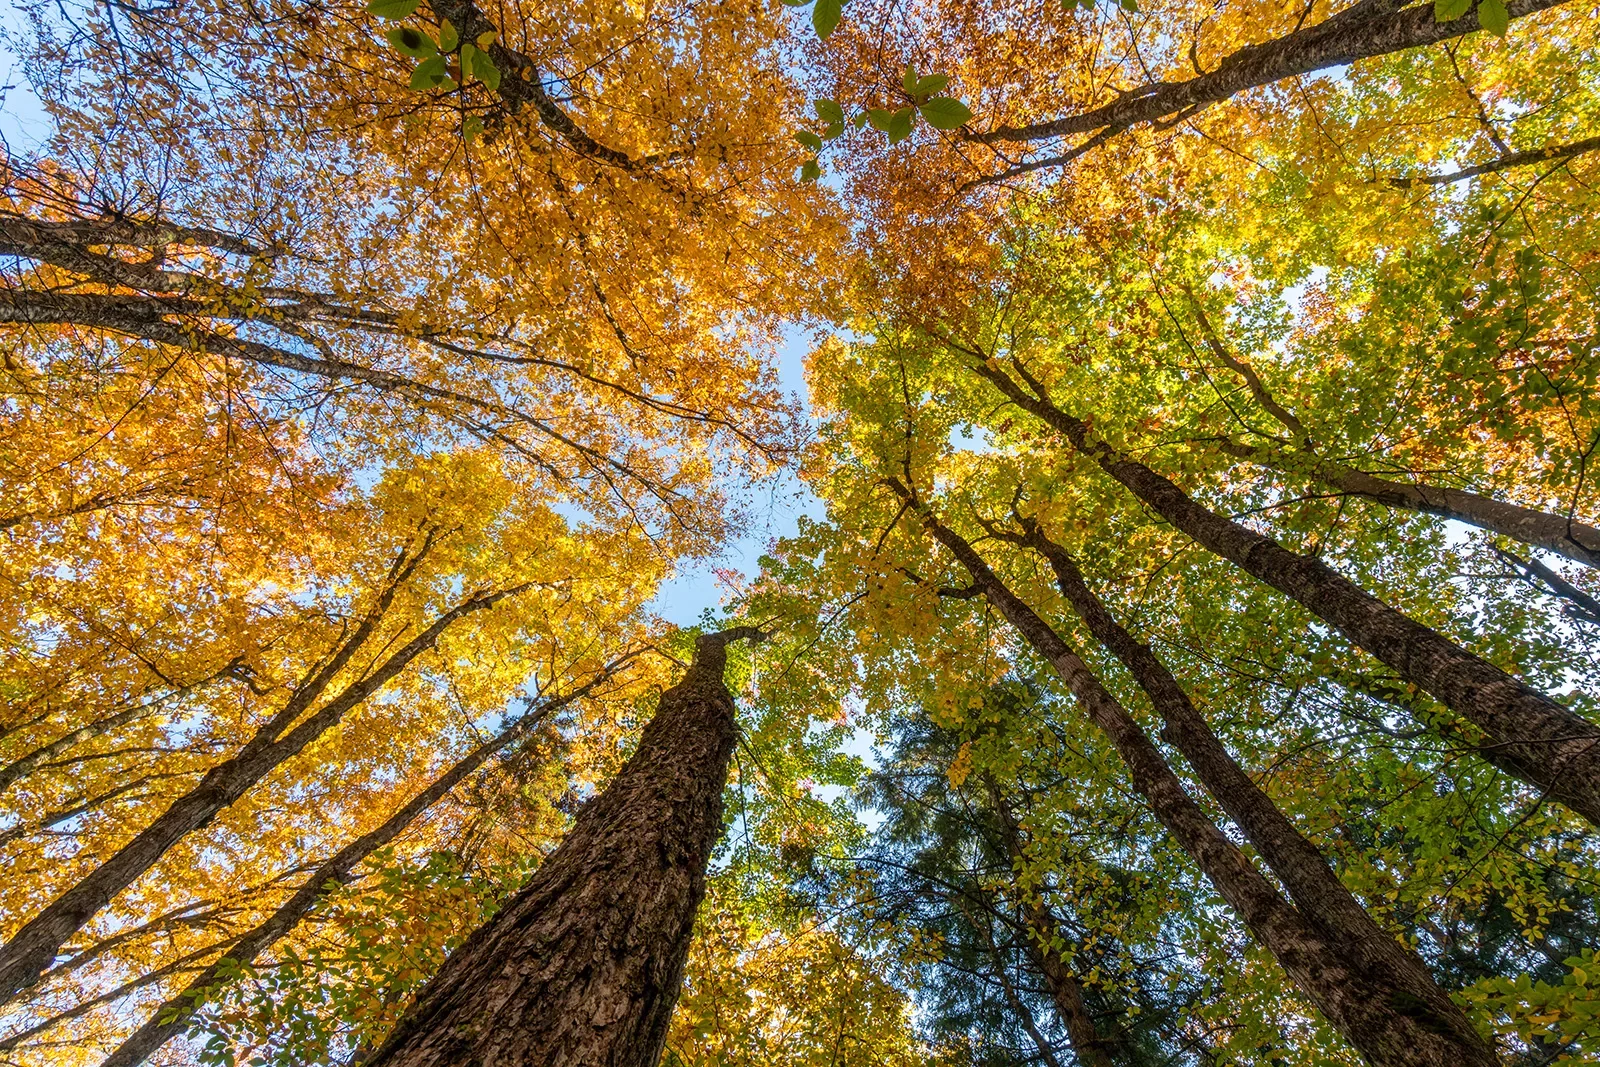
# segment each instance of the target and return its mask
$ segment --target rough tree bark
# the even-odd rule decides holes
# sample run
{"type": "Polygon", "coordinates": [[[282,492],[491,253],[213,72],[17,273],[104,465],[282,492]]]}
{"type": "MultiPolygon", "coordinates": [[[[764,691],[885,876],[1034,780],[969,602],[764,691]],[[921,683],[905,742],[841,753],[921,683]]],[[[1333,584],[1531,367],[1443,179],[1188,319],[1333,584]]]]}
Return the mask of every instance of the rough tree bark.
{"type": "Polygon", "coordinates": [[[1600,727],[1375,597],[1316,558],[1300,554],[1200,504],[1170,480],[1094,436],[1086,422],[1056,406],[1042,384],[1017,363],[1027,389],[997,366],[980,361],[972,368],[1016,404],[1043,420],[1158,514],[1195,541],[1298,602],[1405,678],[1475,725],[1487,736],[1478,753],[1486,760],[1571,808],[1596,825],[1600,825],[1600,727]]]}
{"type": "Polygon", "coordinates": [[[1307,474],[1331,488],[1368,499],[1391,508],[1422,513],[1453,520],[1559,554],[1565,558],[1592,568],[1600,567],[1600,529],[1571,517],[1511,503],[1469,491],[1419,482],[1402,482],[1384,478],[1312,454],[1303,456],[1269,448],[1224,441],[1217,446],[1227,454],[1290,476],[1307,474]]]}
{"type": "Polygon", "coordinates": [[[722,794],[736,737],[733,700],[723,681],[726,642],[740,638],[760,639],[760,630],[741,627],[698,638],[695,659],[680,682],[663,694],[658,712],[642,733],[638,749],[601,795],[582,808],[569,835],[510,902],[451,956],[384,1044],[362,1063],[365,1067],[654,1067],[661,1054],[683,975],[694,917],[705,890],[705,868],[722,827],[722,794]]]}
{"type": "MultiPolygon", "coordinates": [[[[1217,359],[1241,377],[1258,404],[1289,433],[1293,451],[1265,445],[1247,445],[1223,437],[1216,444],[1225,453],[1292,477],[1305,476],[1348,494],[1361,496],[1391,508],[1423,513],[1454,520],[1554,552],[1591,567],[1600,566],[1600,529],[1566,516],[1514,504],[1476,493],[1422,482],[1399,482],[1371,474],[1320,456],[1308,430],[1295,413],[1276,399],[1249,361],[1233,353],[1212,324],[1192,286],[1182,285],[1191,302],[1206,346],[1217,359]]],[[[1600,149],[1600,137],[1593,146],[1600,149]]]]}
{"type": "Polygon", "coordinates": [[[193,977],[186,987],[163,1003],[140,1028],[128,1037],[103,1061],[101,1067],[137,1067],[173,1037],[185,1031],[194,1015],[221,982],[223,958],[246,968],[263,952],[296,927],[309,911],[334,889],[349,883],[359,863],[403,832],[413,821],[493,757],[530,733],[553,713],[590,692],[601,681],[610,676],[613,667],[570,692],[544,701],[493,737],[466,754],[378,827],[353,841],[320,865],[284,903],[263,921],[239,937],[218,960],[193,977]]]}
{"type": "MultiPolygon", "coordinates": [[[[1116,131],[1181,113],[1190,113],[1254,87],[1368,58],[1432,44],[1478,31],[1481,27],[1476,5],[1459,19],[1438,21],[1431,4],[1408,4],[1403,0],[1360,0],[1324,21],[1261,44],[1248,45],[1222,59],[1215,69],[1183,81],[1157,82],[1121,93],[1115,101],[1092,110],[1020,126],[1002,126],[987,132],[968,135],[969,140],[987,143],[1037,141],[1109,128],[1116,131]]],[[[1563,4],[1567,0],[1510,0],[1506,11],[1512,20],[1563,4]]]]}
{"type": "Polygon", "coordinates": [[[1024,519],[1025,535],[1018,539],[1041,553],[1051,565],[1060,589],[1095,639],[1121,661],[1147,695],[1164,724],[1162,736],[1184,756],[1209,794],[1219,803],[1281,881],[1298,909],[1365,971],[1382,975],[1386,983],[1409,993],[1467,1041],[1476,1041],[1473,1025],[1434,980],[1420,958],[1379,925],[1330,868],[1320,852],[1237,763],[1172,674],[1153,652],[1124,628],[1088,586],[1070,553],[1047,537],[1035,521],[1024,519]]]}
{"type": "Polygon", "coordinates": [[[1094,723],[1111,742],[1128,771],[1134,788],[1252,933],[1344,1038],[1376,1067],[1498,1067],[1497,1057],[1474,1035],[1462,1035],[1412,993],[1385,981],[1385,975],[1366,972],[1280,894],[1194,801],[1150,738],[1064,639],[1006,586],[966,540],[941,522],[902,484],[891,479],[888,485],[918,510],[928,531],[958,559],[987,599],[1051,666],[1094,723]]]}

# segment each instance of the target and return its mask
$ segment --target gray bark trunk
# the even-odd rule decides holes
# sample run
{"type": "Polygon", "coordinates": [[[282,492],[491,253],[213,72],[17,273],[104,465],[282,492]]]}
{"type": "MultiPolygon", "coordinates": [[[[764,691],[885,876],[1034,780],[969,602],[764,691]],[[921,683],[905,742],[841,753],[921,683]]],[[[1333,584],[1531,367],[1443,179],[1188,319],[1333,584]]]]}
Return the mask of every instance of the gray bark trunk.
{"type": "Polygon", "coordinates": [[[1043,386],[1019,366],[1028,390],[998,369],[979,364],[973,368],[1019,406],[1042,419],[1162,517],[1203,546],[1303,605],[1356,644],[1480,729],[1487,737],[1479,752],[1484,759],[1570,807],[1596,825],[1600,825],[1600,727],[1368,593],[1318,559],[1291,552],[1273,540],[1201,505],[1168,479],[1091,435],[1088,424],[1052,404],[1043,386]]]}
{"type": "Polygon", "coordinates": [[[1381,928],[1338,878],[1319,851],[1236,762],[1165,665],[1119,623],[1087,585],[1071,556],[1029,521],[1026,540],[1049,560],[1061,590],[1094,637],[1126,666],[1164,721],[1163,737],[1183,754],[1208,792],[1222,806],[1282,882],[1298,909],[1323,931],[1332,945],[1340,945],[1357,968],[1381,976],[1384,983],[1409,994],[1469,1044],[1478,1041],[1473,1025],[1434,980],[1420,958],[1381,928]]]}
{"type": "MultiPolygon", "coordinates": [[[[1021,600],[998,578],[968,542],[924,510],[922,519],[934,537],[960,561],[988,600],[1050,665],[1121,757],[1135,789],[1251,932],[1347,1041],[1377,1067],[1499,1067],[1495,1055],[1479,1041],[1460,1035],[1408,991],[1384,983],[1383,976],[1365,972],[1272,886],[1192,799],[1150,738],[1058,633],[1021,600]]],[[[915,502],[909,491],[894,481],[890,483],[905,499],[915,502]]]]}

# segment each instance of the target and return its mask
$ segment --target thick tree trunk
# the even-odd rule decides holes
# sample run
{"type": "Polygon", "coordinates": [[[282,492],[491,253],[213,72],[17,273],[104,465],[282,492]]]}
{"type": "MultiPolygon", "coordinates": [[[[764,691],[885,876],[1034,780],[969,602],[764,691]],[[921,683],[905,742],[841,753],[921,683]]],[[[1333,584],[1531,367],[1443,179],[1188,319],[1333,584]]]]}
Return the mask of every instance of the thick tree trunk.
{"type": "MultiPolygon", "coordinates": [[[[1288,901],[1267,880],[1192,799],[1150,738],[1058,633],[1012,592],[964,539],[923,510],[923,520],[933,536],[956,556],[988,599],[1050,665],[1121,757],[1136,790],[1252,933],[1339,1032],[1376,1067],[1497,1067],[1496,1057],[1481,1041],[1465,1039],[1408,991],[1385,983],[1382,975],[1364,972],[1288,901]]],[[[916,502],[906,487],[890,482],[905,500],[916,502]]]]}
{"type": "Polygon", "coordinates": [[[1405,678],[1478,727],[1487,737],[1479,751],[1483,758],[1600,825],[1600,727],[1366,592],[1318,559],[1288,551],[1277,542],[1201,505],[1168,479],[1092,436],[1088,424],[1052,404],[1043,386],[1019,366],[1028,390],[997,368],[979,364],[974,368],[1010,399],[1066,436],[1071,444],[1182,532],[1307,608],[1405,678]]]}
{"type": "Polygon", "coordinates": [[[694,917],[705,890],[705,868],[722,827],[722,793],[736,737],[733,700],[722,679],[727,640],[759,636],[759,630],[740,628],[699,638],[695,660],[678,684],[663,694],[658,712],[642,733],[639,748],[602,794],[583,808],[567,838],[509,903],[450,957],[385,1043],[362,1066],[366,1067],[655,1067],[680,990],[694,917]]]}
{"type": "Polygon", "coordinates": [[[531,732],[553,712],[592,690],[600,677],[567,694],[548,700],[519,718],[498,735],[466,754],[377,828],[350,843],[318,867],[289,899],[258,925],[242,935],[221,958],[197,974],[182,991],[165,1001],[140,1028],[123,1041],[102,1063],[102,1067],[137,1067],[171,1038],[185,1031],[192,1017],[223,981],[220,977],[224,959],[246,968],[263,952],[296,927],[307,913],[335,888],[347,885],[360,862],[400,834],[418,817],[499,752],[531,732]]]}
{"type": "Polygon", "coordinates": [[[1341,945],[1354,966],[1409,994],[1469,1043],[1477,1040],[1473,1025],[1434,980],[1420,958],[1381,928],[1338,878],[1319,851],[1236,762],[1165,665],[1114,618],[1104,603],[1090,590],[1072,557],[1059,545],[1048,539],[1034,522],[1026,521],[1027,536],[1020,539],[1047,557],[1061,590],[1094,637],[1126,666],[1165,723],[1162,736],[1182,753],[1207,791],[1222,806],[1282,882],[1298,909],[1320,928],[1332,944],[1341,945]]]}
{"type": "Polygon", "coordinates": [[[1567,516],[1521,506],[1473,492],[1428,484],[1394,481],[1312,455],[1301,456],[1265,448],[1225,442],[1220,447],[1229,454],[1289,476],[1307,474],[1331,488],[1370,499],[1391,508],[1417,512],[1454,520],[1549,551],[1592,568],[1600,566],[1600,529],[1567,516]]]}
{"type": "MultiPolygon", "coordinates": [[[[339,722],[343,716],[379,690],[421,653],[431,648],[446,628],[459,617],[487,608],[526,587],[471,598],[438,618],[429,628],[394,653],[372,673],[351,684],[326,705],[278,737],[278,733],[293,720],[282,712],[275,716],[236,755],[211,769],[203,779],[117,852],[57,898],[11,937],[0,951],[0,1003],[4,1003],[38,980],[65,942],[83,928],[113,897],[153,867],[168,850],[190,833],[202,828],[253,786],[339,722]]],[[[331,661],[312,681],[332,678],[331,661]]],[[[294,700],[286,711],[299,708],[294,700]]]]}

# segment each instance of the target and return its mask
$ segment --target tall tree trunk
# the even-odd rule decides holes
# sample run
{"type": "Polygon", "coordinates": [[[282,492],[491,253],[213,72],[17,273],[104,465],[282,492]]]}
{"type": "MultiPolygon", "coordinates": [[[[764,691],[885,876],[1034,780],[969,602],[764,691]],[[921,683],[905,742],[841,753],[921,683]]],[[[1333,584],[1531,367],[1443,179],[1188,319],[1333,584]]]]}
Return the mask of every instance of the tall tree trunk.
{"type": "Polygon", "coordinates": [[[1045,421],[1157,513],[1200,544],[1299,603],[1484,732],[1487,741],[1478,749],[1484,759],[1563,803],[1600,827],[1600,727],[1380,600],[1314,557],[1298,554],[1195,501],[1171,481],[1093,436],[1087,423],[1051,403],[1043,386],[1018,364],[1027,390],[1000,369],[979,362],[973,369],[1021,407],[1045,421]]]}
{"type": "Polygon", "coordinates": [[[988,600],[1051,666],[1121,757],[1136,790],[1252,933],[1339,1032],[1376,1067],[1497,1067],[1494,1054],[1474,1036],[1458,1034],[1415,996],[1362,969],[1286,899],[1266,879],[1191,798],[1154,743],[1061,636],[1020,599],[992,571],[971,545],[922,507],[907,487],[891,480],[890,485],[908,502],[918,506],[929,532],[959,560],[988,600]]]}
{"type": "MultiPolygon", "coordinates": [[[[520,587],[474,597],[441,615],[430,627],[388,657],[376,670],[346,687],[337,697],[278,737],[293,719],[285,712],[299,709],[296,701],[273,718],[233,757],[212,768],[198,784],[112,856],[64,892],[15,933],[0,951],[0,1004],[10,1000],[33,983],[54,960],[62,945],[82,928],[120,892],[153,867],[181,839],[206,825],[253,786],[336,724],[434,644],[447,627],[462,616],[485,609],[526,587],[520,587]]],[[[312,679],[331,680],[336,656],[312,679]]],[[[354,650],[348,642],[341,652],[354,650]]]]}
{"type": "Polygon", "coordinates": [[[571,692],[545,701],[522,716],[495,737],[466,754],[377,828],[351,842],[316,869],[293,895],[257,926],[244,933],[220,958],[195,976],[183,990],[163,1003],[140,1028],[123,1041],[102,1063],[102,1067],[137,1067],[171,1038],[183,1032],[198,1009],[215,994],[225,959],[238,967],[248,967],[263,952],[296,927],[308,912],[334,889],[347,884],[361,861],[396,838],[418,817],[499,752],[525,736],[552,713],[588,693],[613,671],[609,669],[571,692]]]}
{"type": "Polygon", "coordinates": [[[1036,898],[1024,902],[1024,916],[1029,928],[1028,950],[1033,961],[1044,977],[1057,1013],[1067,1031],[1073,1051],[1081,1067],[1114,1067],[1105,1039],[1099,1033],[1084,998],[1081,984],[1057,952],[1050,947],[1055,933],[1054,915],[1036,898]]]}
{"type": "Polygon", "coordinates": [[[1284,885],[1296,906],[1336,944],[1343,946],[1354,965],[1409,993],[1466,1040],[1477,1040],[1471,1022],[1433,979],[1420,958],[1379,926],[1328,865],[1324,857],[1233,758],[1166,666],[1112,616],[1104,602],[1089,588],[1070,553],[1044,535],[1037,522],[1024,519],[1026,534],[1020,540],[1044,554],[1054,571],[1059,588],[1095,638],[1126,666],[1165,723],[1162,736],[1182,753],[1205,788],[1236,823],[1284,885]]]}
{"type": "Polygon", "coordinates": [[[705,892],[705,867],[722,828],[722,794],[737,733],[733,700],[723,681],[726,642],[742,637],[759,639],[761,631],[742,627],[698,638],[696,656],[680,682],[662,695],[658,712],[642,733],[638,749],[601,795],[582,808],[569,835],[510,902],[450,957],[385,1043],[363,1064],[368,1067],[655,1067],[681,987],[695,913],[705,892]]]}

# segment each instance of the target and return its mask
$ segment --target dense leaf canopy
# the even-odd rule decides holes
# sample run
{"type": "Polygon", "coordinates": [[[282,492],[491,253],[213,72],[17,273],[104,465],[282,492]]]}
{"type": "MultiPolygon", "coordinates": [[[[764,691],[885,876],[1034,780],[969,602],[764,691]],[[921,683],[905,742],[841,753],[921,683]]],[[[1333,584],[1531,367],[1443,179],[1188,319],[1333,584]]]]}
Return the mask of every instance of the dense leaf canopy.
{"type": "Polygon", "coordinates": [[[1600,16],[1595,0],[1027,0],[578,0],[20,2],[6,38],[48,129],[0,165],[0,1063],[355,1063],[382,1046],[444,960],[526,884],[628,757],[704,631],[738,620],[768,639],[728,650],[739,725],[717,847],[662,1062],[677,1067],[997,1067],[1587,1063],[1600,1057],[1600,16]],[[809,502],[716,613],[677,618],[662,589],[749,540],[764,495],[800,479],[809,502]],[[780,349],[806,335],[805,397],[779,385],[780,349]]]}

